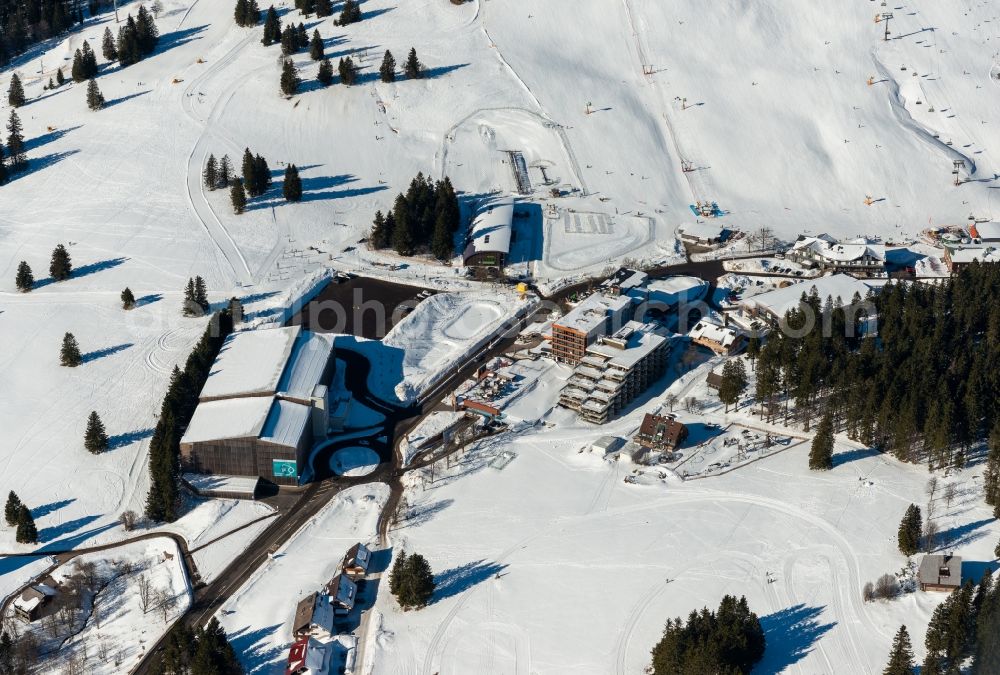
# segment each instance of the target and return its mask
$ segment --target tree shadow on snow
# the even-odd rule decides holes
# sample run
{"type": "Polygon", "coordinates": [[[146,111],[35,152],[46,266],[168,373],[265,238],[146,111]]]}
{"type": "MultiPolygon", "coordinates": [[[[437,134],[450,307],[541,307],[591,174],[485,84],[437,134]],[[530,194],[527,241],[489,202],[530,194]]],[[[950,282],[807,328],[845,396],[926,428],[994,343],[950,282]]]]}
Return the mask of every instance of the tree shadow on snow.
{"type": "Polygon", "coordinates": [[[818,619],[824,607],[808,607],[802,603],[760,618],[760,621],[766,637],[767,647],[763,658],[754,669],[755,675],[762,675],[783,672],[806,656],[821,637],[836,625],[836,623],[821,624],[818,619]]]}
{"type": "Polygon", "coordinates": [[[877,456],[883,453],[873,448],[857,448],[845,452],[835,453],[832,457],[833,468],[855,461],[877,456]]]}
{"type": "Polygon", "coordinates": [[[159,293],[155,293],[153,294],[149,294],[141,297],[136,300],[136,308],[142,307],[162,300],[163,295],[159,293]]]}
{"type": "MultiPolygon", "coordinates": [[[[267,644],[267,639],[276,633],[284,625],[280,623],[256,630],[251,630],[247,627],[230,634],[229,640],[238,658],[247,673],[256,672],[284,657],[288,644],[281,647],[272,647],[267,644]]],[[[289,602],[295,602],[299,598],[292,598],[289,602]]]]}
{"type": "Polygon", "coordinates": [[[194,40],[201,39],[201,35],[208,27],[208,25],[201,25],[189,28],[177,30],[160,36],[157,46],[155,50],[155,54],[159,54],[183,45],[194,40]]]}
{"type": "Polygon", "coordinates": [[[43,528],[38,531],[38,541],[41,543],[50,543],[58,537],[75,532],[95,521],[101,516],[98,515],[91,515],[64,522],[65,523],[43,528]]]}
{"type": "Polygon", "coordinates": [[[9,172],[8,177],[8,184],[45,169],[81,151],[75,150],[52,153],[36,158],[29,157],[27,169],[16,172],[9,172]]]}
{"type": "Polygon", "coordinates": [[[981,529],[994,522],[993,519],[985,519],[950,528],[939,532],[937,536],[937,542],[935,550],[939,551],[958,548],[980,539],[988,533],[981,529]]]}
{"type": "Polygon", "coordinates": [[[127,101],[147,94],[151,92],[151,90],[143,90],[114,99],[106,102],[102,109],[107,109],[118,105],[127,101]]]}
{"type": "Polygon", "coordinates": [[[368,11],[362,11],[362,20],[369,20],[387,13],[394,10],[396,7],[384,7],[382,8],[375,9],[368,11]]]}
{"type": "Polygon", "coordinates": [[[155,431],[151,428],[119,434],[109,437],[108,442],[108,450],[114,450],[151,437],[155,431]]]}
{"type": "MultiPolygon", "coordinates": [[[[124,257],[120,257],[88,264],[72,270],[71,279],[87,276],[94,273],[119,266],[129,259],[124,257]]],[[[35,282],[34,289],[38,289],[57,282],[50,277],[39,280],[35,282]]]]}
{"type": "Polygon", "coordinates": [[[436,586],[433,599],[435,603],[460,594],[469,589],[491,578],[499,578],[508,565],[492,562],[487,562],[483,560],[479,560],[446,570],[435,576],[436,586]]]}
{"type": "Polygon", "coordinates": [[[53,130],[25,141],[25,148],[26,152],[30,152],[42,146],[57,140],[69,133],[82,127],[82,124],[62,129],[53,129],[53,130]]]}
{"type": "Polygon", "coordinates": [[[399,523],[399,527],[406,527],[419,526],[427,523],[435,516],[447,508],[453,503],[454,499],[444,499],[438,501],[416,506],[409,510],[404,520],[399,523]]]}
{"type": "Polygon", "coordinates": [[[87,363],[101,359],[115,354],[131,347],[134,346],[134,343],[124,343],[104,348],[86,353],[81,356],[81,363],[87,363]]]}
{"type": "Polygon", "coordinates": [[[31,514],[34,519],[37,519],[43,517],[63,508],[76,501],[74,498],[53,502],[31,509],[31,514]]]}
{"type": "MultiPolygon", "coordinates": [[[[348,174],[334,176],[304,177],[300,174],[307,169],[304,167],[299,169],[302,188],[302,195],[301,202],[330,200],[364,195],[389,189],[386,185],[340,190],[331,189],[358,181],[358,177],[348,174]]],[[[274,190],[274,195],[269,198],[267,192],[263,199],[259,198],[248,206],[247,211],[277,207],[288,203],[281,197],[283,186],[283,180],[275,183],[269,191],[274,190]]]]}

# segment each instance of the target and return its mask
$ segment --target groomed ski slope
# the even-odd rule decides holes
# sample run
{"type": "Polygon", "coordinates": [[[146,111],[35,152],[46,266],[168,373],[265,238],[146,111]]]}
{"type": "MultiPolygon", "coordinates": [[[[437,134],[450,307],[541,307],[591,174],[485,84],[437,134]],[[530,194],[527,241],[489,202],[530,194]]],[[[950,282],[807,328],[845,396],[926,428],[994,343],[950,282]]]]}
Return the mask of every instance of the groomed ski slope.
{"type": "MultiPolygon", "coordinates": [[[[44,92],[41,87],[87,38],[95,49],[114,14],[103,14],[70,35],[38,46],[0,73],[0,91],[6,91],[12,71],[20,73],[30,102],[20,110],[32,168],[0,190],[0,494],[14,488],[34,510],[44,545],[74,546],[121,537],[116,518],[125,509],[141,511],[148,486],[147,441],[171,368],[182,361],[203,329],[203,321],[179,317],[180,292],[190,275],[205,276],[213,302],[241,296],[252,314],[335,255],[339,264],[362,270],[374,256],[366,251],[342,252],[364,235],[376,207],[385,210],[417,171],[448,175],[469,195],[514,188],[513,175],[497,152],[519,150],[527,160],[535,199],[548,198],[541,168],[562,192],[559,217],[545,220],[534,270],[543,282],[598,271],[625,258],[658,259],[676,254],[675,228],[690,219],[690,202],[716,200],[734,227],[769,226],[786,238],[804,231],[891,236],[974,217],[993,218],[1000,137],[998,8],[982,0],[955,5],[919,0],[893,7],[892,40],[883,43],[874,3],[855,1],[836,8],[787,0],[728,0],[708,6],[688,0],[546,0],[482,0],[454,6],[443,0],[366,0],[364,22],[343,29],[298,16],[289,2],[277,5],[287,20],[321,30],[330,59],[352,54],[364,68],[359,86],[316,89],[315,66],[304,53],[294,57],[307,84],[290,100],[278,96],[278,47],[259,44],[260,30],[234,27],[231,2],[167,1],[157,22],[162,36],[157,54],[123,71],[107,66],[97,80],[109,105],[100,112],[87,111],[81,84],[44,92]],[[231,213],[225,192],[205,192],[198,177],[207,154],[238,156],[246,146],[266,157],[277,176],[272,192],[239,218],[231,213]],[[400,63],[413,45],[428,68],[427,80],[383,85],[372,75],[387,47],[400,63]],[[92,409],[99,411],[115,444],[109,453],[94,458],[81,447],[85,418],[92,409]],[[67,282],[46,283],[48,258],[56,243],[66,243],[79,273],[67,282]],[[279,199],[282,161],[299,165],[306,198],[291,206],[279,199]],[[59,342],[66,331],[74,332],[88,358],[78,370],[58,366],[59,342]],[[19,260],[29,261],[40,284],[30,295],[17,294],[12,283],[19,260]],[[140,308],[123,313],[117,297],[126,285],[140,298],[140,308]],[[966,158],[962,187],[951,186],[951,160],[966,158]]],[[[402,276],[455,271],[413,263],[402,276]]],[[[22,550],[5,529],[0,539],[7,550],[22,550]]],[[[23,580],[34,566],[16,566],[7,573],[23,580]]],[[[128,2],[118,7],[122,17],[138,7],[128,2]]]]}

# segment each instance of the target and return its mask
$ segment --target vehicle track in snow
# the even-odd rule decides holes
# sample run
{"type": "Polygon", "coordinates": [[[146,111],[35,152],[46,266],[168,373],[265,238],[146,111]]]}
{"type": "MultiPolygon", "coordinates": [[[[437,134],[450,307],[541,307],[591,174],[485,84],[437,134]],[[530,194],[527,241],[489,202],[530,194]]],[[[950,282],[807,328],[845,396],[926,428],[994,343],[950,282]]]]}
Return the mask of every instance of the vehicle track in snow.
{"type": "Polygon", "coordinates": [[[228,101],[232,94],[220,96],[210,113],[203,118],[196,112],[195,103],[201,101],[199,89],[237,60],[238,56],[258,35],[255,29],[236,44],[188,85],[182,95],[181,108],[194,122],[203,126],[203,130],[187,157],[186,195],[190,207],[214,243],[218,252],[229,264],[236,280],[245,285],[253,282],[253,276],[245,257],[232,236],[212,208],[204,192],[202,169],[207,153],[207,141],[214,136],[213,127],[213,114],[218,108],[218,101],[228,101]]]}

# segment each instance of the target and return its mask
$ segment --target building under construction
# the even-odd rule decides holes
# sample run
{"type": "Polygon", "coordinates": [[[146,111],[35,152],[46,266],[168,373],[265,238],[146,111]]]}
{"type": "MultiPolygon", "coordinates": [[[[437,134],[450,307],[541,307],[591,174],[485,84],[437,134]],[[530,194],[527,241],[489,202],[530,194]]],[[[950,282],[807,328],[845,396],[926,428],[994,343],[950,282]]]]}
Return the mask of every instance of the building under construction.
{"type": "Polygon", "coordinates": [[[599,337],[596,342],[588,347],[560,394],[559,405],[577,411],[582,419],[597,424],[606,423],[665,373],[670,348],[668,339],[656,331],[652,325],[630,321],[611,335],[599,337]]]}

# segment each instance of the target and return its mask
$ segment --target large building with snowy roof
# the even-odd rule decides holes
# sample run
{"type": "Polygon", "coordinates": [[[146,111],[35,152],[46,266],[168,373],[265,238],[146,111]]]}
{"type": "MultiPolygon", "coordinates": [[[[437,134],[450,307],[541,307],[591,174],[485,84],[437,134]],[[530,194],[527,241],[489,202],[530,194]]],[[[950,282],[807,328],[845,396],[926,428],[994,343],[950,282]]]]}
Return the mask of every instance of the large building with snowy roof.
{"type": "Polygon", "coordinates": [[[514,206],[513,197],[503,197],[487,203],[475,217],[471,226],[468,243],[463,254],[463,266],[475,269],[483,276],[496,277],[500,276],[505,265],[511,248],[514,206]]]}
{"type": "Polygon", "coordinates": [[[745,299],[740,304],[740,313],[748,320],[760,319],[771,325],[777,325],[785,316],[789,310],[798,308],[803,294],[810,295],[815,292],[823,303],[829,297],[835,302],[838,300],[845,305],[852,303],[856,295],[863,299],[867,297],[873,287],[847,274],[835,274],[794,284],[745,299]]]}
{"type": "Polygon", "coordinates": [[[814,237],[800,236],[787,253],[788,258],[808,268],[815,268],[860,276],[882,276],[885,272],[886,257],[884,245],[870,242],[863,238],[839,241],[825,233],[814,237]]]}
{"type": "Polygon", "coordinates": [[[200,394],[198,406],[180,442],[182,464],[185,471],[234,476],[258,476],[278,484],[294,485],[298,483],[314,441],[325,436],[329,428],[329,396],[327,388],[334,371],[333,336],[309,332],[294,326],[239,332],[230,335],[224,343],[200,394]]]}

